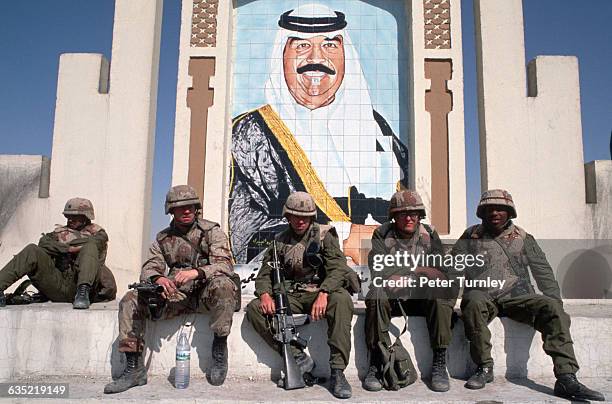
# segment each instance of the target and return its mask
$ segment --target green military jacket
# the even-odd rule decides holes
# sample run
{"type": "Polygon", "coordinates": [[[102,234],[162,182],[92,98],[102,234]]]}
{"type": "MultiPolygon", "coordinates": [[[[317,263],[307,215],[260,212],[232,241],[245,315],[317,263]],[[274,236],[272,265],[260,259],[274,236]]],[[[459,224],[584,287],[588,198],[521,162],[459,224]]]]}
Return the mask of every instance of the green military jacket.
{"type": "Polygon", "coordinates": [[[188,231],[184,233],[175,226],[173,221],[169,227],[158,233],[155,240],[149,249],[148,257],[142,267],[140,279],[144,281],[152,281],[161,276],[167,276],[172,277],[176,271],[186,267],[202,270],[206,280],[222,273],[228,276],[233,273],[233,268],[228,239],[217,223],[202,219],[197,219],[188,231]]]}
{"type": "Polygon", "coordinates": [[[481,254],[484,258],[484,266],[480,267],[473,265],[465,269],[465,275],[467,279],[482,279],[487,276],[498,279],[507,279],[507,288],[513,288],[517,282],[529,285],[532,289],[529,270],[533,276],[538,287],[544,295],[560,300],[561,298],[559,286],[554,276],[553,271],[544,254],[533,236],[511,222],[497,238],[490,234],[482,224],[469,227],[462,235],[453,248],[452,254],[481,254]]]}
{"type": "MultiPolygon", "coordinates": [[[[352,271],[348,266],[344,255],[340,248],[337,234],[334,228],[313,223],[303,236],[298,236],[290,227],[275,236],[278,257],[282,268],[285,279],[291,289],[297,284],[317,284],[317,289],[328,293],[336,291],[345,286],[345,279],[348,271],[352,271]],[[317,270],[303,260],[303,253],[312,243],[320,243],[320,255],[323,261],[322,270],[322,275],[318,281],[316,280],[317,270]]],[[[255,295],[259,297],[266,293],[273,295],[272,268],[270,264],[273,260],[273,249],[271,245],[265,254],[255,282],[255,295]]]]}

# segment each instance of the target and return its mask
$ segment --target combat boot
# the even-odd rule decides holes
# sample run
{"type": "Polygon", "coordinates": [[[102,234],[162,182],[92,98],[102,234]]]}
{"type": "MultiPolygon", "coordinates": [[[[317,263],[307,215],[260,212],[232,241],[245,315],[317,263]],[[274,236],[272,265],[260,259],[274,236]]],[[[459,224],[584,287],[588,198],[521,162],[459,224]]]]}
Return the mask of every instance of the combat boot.
{"type": "Polygon", "coordinates": [[[474,390],[484,388],[486,384],[491,382],[494,380],[493,367],[491,366],[478,366],[476,371],[468,380],[465,385],[466,388],[474,390]]]}
{"type": "Polygon", "coordinates": [[[123,392],[133,387],[147,384],[147,370],[141,362],[141,358],[142,354],[138,352],[126,352],[126,360],[127,364],[125,369],[121,376],[116,380],[106,385],[104,389],[104,394],[111,394],[123,392]]]}
{"type": "Polygon", "coordinates": [[[3,291],[1,289],[0,292],[0,307],[5,307],[6,305],[6,298],[3,291]]]}
{"type": "Polygon", "coordinates": [[[605,401],[605,396],[601,393],[590,389],[578,381],[575,374],[571,373],[565,374],[558,375],[554,388],[554,395],[574,401],[605,401]]]}
{"type": "Polygon", "coordinates": [[[228,359],[227,336],[221,337],[216,336],[215,334],[212,347],[212,354],[213,362],[208,375],[207,373],[210,385],[219,386],[223,384],[228,372],[228,359]]]}
{"type": "Polygon", "coordinates": [[[440,348],[438,349],[434,349],[433,356],[433,360],[431,382],[431,389],[436,392],[445,392],[450,389],[449,380],[449,376],[447,371],[446,362],[446,348],[440,348]]]}
{"type": "Polygon", "coordinates": [[[350,398],[352,394],[352,389],[350,385],[346,379],[344,373],[342,369],[331,369],[331,376],[330,385],[333,396],[337,398],[344,399],[350,398]]]}
{"type": "Polygon", "coordinates": [[[312,372],[315,366],[314,362],[310,356],[303,351],[299,351],[294,357],[299,368],[301,373],[303,374],[307,373],[312,372]]]}
{"type": "Polygon", "coordinates": [[[379,368],[375,365],[370,365],[368,372],[365,377],[363,381],[362,386],[365,390],[374,392],[382,390],[383,387],[379,377],[379,368]]]}
{"type": "Polygon", "coordinates": [[[91,286],[87,284],[81,284],[77,286],[77,290],[73,304],[73,309],[88,309],[90,305],[89,295],[91,286]]]}

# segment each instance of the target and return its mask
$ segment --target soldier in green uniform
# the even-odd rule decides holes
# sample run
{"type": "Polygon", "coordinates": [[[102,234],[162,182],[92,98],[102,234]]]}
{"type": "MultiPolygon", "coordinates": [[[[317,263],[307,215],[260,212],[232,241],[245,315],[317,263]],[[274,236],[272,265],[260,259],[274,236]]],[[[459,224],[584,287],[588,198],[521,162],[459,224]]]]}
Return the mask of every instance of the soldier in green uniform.
{"type": "MultiPolygon", "coordinates": [[[[427,286],[406,288],[402,291],[381,287],[379,282],[373,283],[366,297],[365,335],[370,358],[370,366],[363,383],[364,390],[379,391],[383,388],[381,372],[384,364],[381,355],[381,344],[386,350],[392,346],[388,331],[392,316],[399,316],[405,314],[425,315],[430,337],[430,342],[433,352],[433,362],[430,388],[434,391],[440,392],[449,391],[449,378],[446,366],[446,351],[452,337],[451,322],[456,296],[450,288],[445,294],[443,290],[429,290],[427,286]]],[[[411,189],[395,193],[391,198],[388,216],[390,221],[383,224],[374,231],[372,238],[372,248],[368,257],[368,261],[372,278],[399,280],[403,277],[412,277],[416,280],[422,276],[432,279],[448,279],[442,264],[443,248],[437,232],[431,226],[421,222],[426,214],[425,207],[419,194],[411,189]],[[431,258],[431,266],[418,266],[414,268],[407,266],[386,266],[382,269],[374,267],[374,260],[404,252],[408,253],[413,257],[431,258]]],[[[416,371],[410,363],[412,374],[407,376],[403,387],[414,382],[417,378],[416,371]]]]}
{"type": "MultiPolygon", "coordinates": [[[[187,185],[179,185],[171,188],[167,194],[165,204],[165,213],[174,216],[170,226],[158,233],[150,248],[148,257],[142,267],[140,281],[154,283],[163,287],[164,291],[162,297],[168,301],[159,319],[167,319],[186,314],[201,312],[209,313],[209,324],[214,333],[212,348],[213,365],[207,374],[210,384],[217,386],[224,382],[228,368],[228,355],[227,340],[231,327],[239,290],[235,280],[228,238],[217,223],[198,218],[202,205],[194,189],[187,185]]],[[[119,351],[126,354],[127,367],[119,378],[105,386],[104,393],[116,393],[147,383],[146,369],[142,362],[144,343],[145,321],[149,313],[146,302],[139,298],[137,291],[128,291],[119,304],[119,351]]]]}
{"type": "MultiPolygon", "coordinates": [[[[285,278],[289,284],[287,294],[290,307],[293,313],[309,313],[314,321],[326,319],[328,326],[328,343],[330,350],[331,384],[332,394],[338,398],[350,398],[352,393],[351,387],[345,378],[344,371],[349,361],[351,345],[351,325],[353,313],[353,303],[350,295],[343,286],[348,269],[345,256],[340,249],[337,234],[332,226],[315,224],[316,206],[312,196],[304,192],[295,192],[289,196],[283,208],[283,215],[289,221],[289,227],[275,237],[279,258],[285,278]],[[319,253],[322,264],[320,271],[313,267],[312,260],[305,259],[305,251],[311,251],[313,243],[319,245],[319,253]]],[[[275,307],[271,274],[272,249],[270,247],[266,253],[256,279],[255,290],[256,299],[252,300],[247,307],[247,317],[257,333],[272,347],[280,353],[280,345],[274,340],[271,330],[271,320],[269,316],[275,314],[275,307]]],[[[311,371],[314,366],[312,359],[304,352],[292,346],[294,355],[302,373],[311,371]]]]}
{"type": "Polygon", "coordinates": [[[116,286],[113,275],[104,264],[106,258],[108,237],[104,229],[91,221],[95,218],[92,202],[87,199],[81,198],[71,198],[65,205],[63,213],[68,223],[64,226],[58,225],[55,230],[42,236],[38,245],[30,244],[12,258],[5,267],[0,270],[0,308],[6,304],[4,291],[26,274],[32,283],[46,298],[54,302],[73,302],[74,309],[88,309],[91,301],[99,301],[114,300],[116,293],[116,286]]]}
{"type": "Polygon", "coordinates": [[[478,367],[464,387],[471,389],[480,389],[493,380],[493,359],[491,355],[491,335],[487,324],[501,313],[512,319],[530,325],[542,334],[543,348],[553,361],[553,370],[557,379],[554,388],[555,395],[573,400],[605,400],[603,395],[586,387],[578,381],[575,375],[579,368],[574,352],[570,331],[570,319],[564,310],[559,287],[545,255],[534,238],[512,222],[517,215],[512,197],[506,190],[495,189],[483,192],[477,210],[477,215],[483,223],[468,228],[454,246],[452,254],[482,254],[483,266],[474,265],[465,269],[466,282],[461,306],[466,335],[470,343],[470,355],[478,367]],[[505,281],[502,286],[488,286],[484,283],[468,285],[469,280],[490,280],[505,281]],[[542,294],[536,294],[530,280],[529,269],[542,294]]]}

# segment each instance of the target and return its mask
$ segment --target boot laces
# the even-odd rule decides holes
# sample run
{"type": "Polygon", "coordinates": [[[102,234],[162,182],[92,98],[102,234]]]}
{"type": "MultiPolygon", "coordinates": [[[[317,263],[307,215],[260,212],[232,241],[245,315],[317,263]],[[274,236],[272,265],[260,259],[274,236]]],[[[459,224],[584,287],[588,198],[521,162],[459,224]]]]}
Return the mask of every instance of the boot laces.
{"type": "Polygon", "coordinates": [[[82,297],[84,298],[85,297],[88,295],[89,285],[85,284],[80,284],[82,285],[78,285],[77,290],[77,298],[82,297]]]}

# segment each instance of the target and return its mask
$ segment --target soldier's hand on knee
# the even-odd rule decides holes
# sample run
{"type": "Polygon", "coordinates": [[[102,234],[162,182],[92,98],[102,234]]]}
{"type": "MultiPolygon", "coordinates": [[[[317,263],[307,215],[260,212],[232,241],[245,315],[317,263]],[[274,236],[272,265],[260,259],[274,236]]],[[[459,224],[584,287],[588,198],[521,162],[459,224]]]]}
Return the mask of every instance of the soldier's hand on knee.
{"type": "Polygon", "coordinates": [[[161,285],[164,289],[164,293],[163,291],[162,296],[166,299],[170,296],[176,294],[177,290],[176,286],[173,281],[165,277],[160,277],[154,282],[159,285],[161,285]]]}
{"type": "Polygon", "coordinates": [[[268,315],[274,314],[276,310],[275,305],[275,303],[271,296],[267,293],[265,293],[260,296],[260,309],[263,314],[270,314],[268,315]]]}
{"type": "Polygon", "coordinates": [[[174,280],[175,284],[179,287],[191,280],[196,280],[198,276],[198,272],[195,268],[191,270],[184,270],[180,271],[175,275],[174,280]]]}
{"type": "Polygon", "coordinates": [[[328,293],[320,291],[315,301],[312,306],[311,311],[311,316],[315,322],[325,317],[326,310],[328,301],[328,293]]]}

